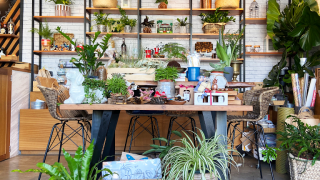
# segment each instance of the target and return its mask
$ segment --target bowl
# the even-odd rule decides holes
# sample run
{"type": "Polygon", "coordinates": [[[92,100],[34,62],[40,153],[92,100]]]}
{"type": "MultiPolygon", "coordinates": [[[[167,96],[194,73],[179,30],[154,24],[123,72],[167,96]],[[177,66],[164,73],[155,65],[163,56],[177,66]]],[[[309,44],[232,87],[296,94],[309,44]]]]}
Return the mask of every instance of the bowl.
{"type": "Polygon", "coordinates": [[[183,105],[187,102],[185,101],[180,101],[168,100],[167,104],[174,105],[183,105]]]}

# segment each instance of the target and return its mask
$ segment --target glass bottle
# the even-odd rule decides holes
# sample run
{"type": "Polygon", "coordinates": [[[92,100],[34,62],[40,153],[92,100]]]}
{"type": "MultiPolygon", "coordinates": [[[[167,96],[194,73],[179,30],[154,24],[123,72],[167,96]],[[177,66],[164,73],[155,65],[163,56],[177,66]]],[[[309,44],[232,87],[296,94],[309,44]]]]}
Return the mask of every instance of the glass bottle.
{"type": "Polygon", "coordinates": [[[123,38],[123,42],[121,46],[121,55],[126,55],[126,49],[125,38],[123,38]]]}
{"type": "Polygon", "coordinates": [[[14,34],[14,28],[15,26],[11,18],[10,20],[7,24],[8,30],[8,34],[14,34]]]}
{"type": "Polygon", "coordinates": [[[259,18],[259,6],[257,2],[255,1],[257,0],[255,0],[250,4],[249,11],[249,18],[259,18]]]}

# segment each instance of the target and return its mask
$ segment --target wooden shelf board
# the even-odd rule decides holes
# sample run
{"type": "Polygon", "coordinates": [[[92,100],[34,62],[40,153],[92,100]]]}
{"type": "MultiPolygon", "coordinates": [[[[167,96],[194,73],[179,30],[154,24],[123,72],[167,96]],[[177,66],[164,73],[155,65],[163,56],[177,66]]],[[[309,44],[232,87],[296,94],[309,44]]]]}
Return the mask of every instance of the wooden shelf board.
{"type": "Polygon", "coordinates": [[[246,52],[246,55],[249,56],[278,56],[279,55],[280,56],[284,53],[282,52],[246,52]]]}
{"type": "Polygon", "coordinates": [[[190,38],[190,34],[188,33],[183,34],[177,33],[164,34],[160,33],[140,33],[141,38],[171,38],[175,39],[176,38],[188,38],[188,39],[190,38]]]}
{"type": "MultiPolygon", "coordinates": [[[[133,38],[137,38],[138,36],[138,34],[136,33],[121,33],[123,32],[119,33],[111,32],[112,33],[105,32],[101,32],[103,33],[100,33],[99,37],[100,35],[100,37],[108,34],[112,34],[112,37],[120,37],[133,38]]],[[[96,33],[94,32],[86,32],[87,37],[88,36],[90,35],[94,35],[96,33]]]]}
{"type": "MultiPolygon", "coordinates": [[[[83,23],[84,21],[84,17],[82,16],[34,16],[34,19],[39,21],[42,22],[46,21],[49,22],[68,22],[83,23]]],[[[89,20],[87,17],[86,19],[89,21],[89,20]]]]}
{"type": "Polygon", "coordinates": [[[214,39],[218,39],[219,38],[219,34],[211,34],[197,33],[193,33],[192,36],[193,39],[200,39],[205,38],[205,39],[209,38],[214,39]]]}
{"type": "Polygon", "coordinates": [[[166,9],[150,8],[140,8],[141,15],[189,15],[190,13],[190,9],[188,8],[170,8],[166,9]]]}
{"type": "MultiPolygon", "coordinates": [[[[267,18],[246,18],[246,20],[245,18],[246,24],[261,24],[266,25],[267,23],[267,18]]],[[[241,24],[243,21],[244,20],[241,20],[241,24]]]]}
{"type": "MultiPolygon", "coordinates": [[[[204,62],[212,62],[217,61],[217,62],[221,60],[216,58],[215,59],[213,58],[205,57],[201,57],[200,60],[204,62]]],[[[109,57],[104,57],[99,60],[106,61],[112,59],[109,57]]],[[[153,59],[166,61],[169,59],[167,58],[151,58],[153,59]]],[[[182,61],[182,59],[181,59],[173,59],[171,60],[182,61]]],[[[236,60],[240,61],[244,61],[243,60],[242,58],[240,58],[236,60]]]]}
{"type": "Polygon", "coordinates": [[[34,51],[34,54],[50,55],[76,55],[78,54],[74,51],[34,51]]]}
{"type": "Polygon", "coordinates": [[[4,34],[0,34],[0,38],[19,38],[19,36],[18,35],[4,34]]]}
{"type": "MultiPolygon", "coordinates": [[[[116,14],[120,14],[119,9],[117,8],[93,8],[87,7],[86,10],[89,13],[94,14],[92,13],[97,12],[99,13],[101,11],[104,13],[116,14]]],[[[123,8],[123,10],[125,10],[127,15],[136,15],[138,14],[137,9],[138,8],[123,8]]]]}
{"type": "MultiPolygon", "coordinates": [[[[216,9],[216,8],[209,9],[199,8],[194,8],[192,11],[192,15],[200,15],[202,13],[206,13],[210,12],[211,13],[217,10],[216,9]]],[[[220,11],[229,11],[229,16],[234,16],[242,14],[243,10],[243,8],[236,8],[234,9],[228,8],[224,9],[220,9],[220,11]]]]}

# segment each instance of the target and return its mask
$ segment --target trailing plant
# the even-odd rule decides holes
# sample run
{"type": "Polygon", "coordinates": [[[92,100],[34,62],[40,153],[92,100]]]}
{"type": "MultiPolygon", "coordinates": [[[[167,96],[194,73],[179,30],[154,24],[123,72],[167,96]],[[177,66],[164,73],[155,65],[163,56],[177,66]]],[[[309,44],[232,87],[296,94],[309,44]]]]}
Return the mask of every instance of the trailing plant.
{"type": "Polygon", "coordinates": [[[187,23],[187,16],[185,19],[181,19],[177,18],[178,24],[177,22],[177,26],[186,26],[191,23],[187,23]]]}
{"type": "Polygon", "coordinates": [[[117,94],[126,95],[128,94],[126,82],[122,75],[120,74],[113,73],[112,76],[112,78],[107,79],[107,91],[113,94],[117,94]]]}
{"type": "Polygon", "coordinates": [[[168,0],[156,0],[155,4],[156,3],[159,3],[164,2],[164,3],[168,4],[168,0]]]}
{"type": "MultiPolygon", "coordinates": [[[[164,138],[165,137],[162,137],[158,138],[152,138],[152,140],[157,140],[165,142],[167,144],[164,146],[160,146],[155,144],[151,144],[149,145],[153,148],[151,149],[146,151],[142,154],[144,155],[155,152],[157,153],[161,153],[159,154],[159,158],[162,159],[169,151],[174,145],[175,142],[177,142],[177,140],[170,140],[168,143],[168,139],[164,138]]],[[[182,138],[182,136],[180,132],[178,131],[173,131],[171,132],[181,138],[182,138]]]]}
{"type": "Polygon", "coordinates": [[[34,28],[30,30],[30,32],[40,34],[38,35],[45,39],[50,39],[51,43],[53,43],[54,39],[53,40],[53,35],[55,32],[50,29],[48,24],[46,20],[45,22],[45,26],[41,21],[40,24],[40,28],[38,29],[39,28],[34,28]]]}
{"type": "Polygon", "coordinates": [[[279,148],[275,148],[269,147],[266,143],[266,149],[261,151],[263,156],[263,161],[268,163],[274,161],[272,160],[276,160],[277,156],[277,155],[276,151],[280,151],[280,149],[279,148]]]}
{"type": "Polygon", "coordinates": [[[82,146],[79,146],[76,152],[74,157],[71,157],[71,155],[63,149],[63,153],[66,161],[68,162],[69,171],[61,164],[63,163],[56,162],[52,165],[44,163],[37,163],[37,167],[41,169],[31,169],[24,171],[24,172],[18,169],[11,171],[14,172],[18,172],[22,173],[29,172],[44,173],[50,176],[50,179],[55,180],[97,180],[97,179],[101,180],[106,177],[111,176],[111,177],[115,174],[109,169],[105,168],[100,171],[97,166],[107,158],[97,163],[90,169],[90,165],[93,153],[94,147],[94,141],[91,142],[84,155],[82,150],[82,146]],[[102,172],[106,173],[103,177],[98,178],[98,174],[102,172]]]}
{"type": "Polygon", "coordinates": [[[229,11],[220,11],[221,7],[218,7],[212,14],[210,13],[202,13],[199,15],[203,24],[206,23],[227,23],[231,21],[235,22],[236,19],[232,16],[228,17],[229,11]]]}
{"type": "Polygon", "coordinates": [[[178,72],[177,68],[173,67],[165,67],[167,68],[162,68],[156,69],[155,80],[155,81],[164,80],[170,80],[175,81],[179,76],[178,77],[178,72]]]}
{"type": "Polygon", "coordinates": [[[93,102],[100,103],[104,97],[109,97],[110,95],[107,90],[106,81],[104,80],[98,80],[89,78],[85,78],[84,82],[82,84],[84,87],[85,95],[86,99],[85,99],[84,103],[87,103],[92,104],[93,102]],[[101,90],[103,93],[103,98],[99,98],[100,95],[97,96],[95,93],[95,90],[101,90]]]}
{"type": "Polygon", "coordinates": [[[320,136],[319,132],[320,130],[320,126],[316,125],[315,126],[311,126],[302,122],[300,119],[295,116],[290,115],[286,118],[293,118],[293,123],[297,123],[297,127],[291,124],[285,123],[285,127],[284,131],[278,131],[277,134],[281,136],[278,139],[278,141],[282,141],[280,148],[282,150],[286,150],[290,152],[297,157],[301,157],[307,160],[312,160],[312,165],[314,165],[317,159],[318,160],[319,160],[320,152],[319,146],[320,142],[320,136]]]}
{"type": "Polygon", "coordinates": [[[178,43],[169,43],[165,45],[163,49],[162,47],[160,54],[164,55],[166,54],[169,60],[173,58],[176,58],[181,59],[185,62],[187,62],[186,52],[186,48],[181,45],[178,43]]]}
{"type": "MultiPolygon", "coordinates": [[[[229,163],[237,168],[236,163],[233,158],[229,153],[234,152],[239,153],[235,150],[227,148],[227,138],[221,135],[215,134],[213,138],[206,139],[204,133],[199,128],[200,135],[194,132],[193,132],[199,145],[195,146],[191,138],[187,136],[176,142],[181,142],[182,146],[175,146],[170,149],[167,155],[163,158],[162,163],[162,170],[164,174],[163,179],[169,179],[167,180],[176,179],[193,180],[195,172],[199,171],[203,179],[205,179],[205,174],[210,172],[210,177],[214,177],[217,179],[223,179],[227,178],[228,167],[229,163]],[[222,174],[218,173],[219,169],[222,174]]],[[[185,132],[182,133],[186,134],[185,132]]]]}
{"type": "Polygon", "coordinates": [[[79,70],[82,73],[86,76],[91,76],[95,74],[96,69],[100,66],[104,65],[102,62],[98,61],[104,54],[108,47],[108,42],[112,34],[108,34],[104,36],[101,43],[96,42],[97,39],[101,32],[100,31],[96,32],[94,36],[91,40],[92,44],[87,44],[83,45],[83,49],[76,46],[75,42],[72,41],[69,36],[68,36],[63,32],[62,32],[60,27],[57,27],[57,31],[67,39],[70,43],[76,47],[76,51],[79,57],[79,59],[74,58],[74,57],[70,60],[79,70]],[[95,52],[96,54],[95,50],[98,49],[99,48],[102,50],[98,51],[98,57],[96,57],[95,52]]]}
{"type": "Polygon", "coordinates": [[[126,25],[130,25],[131,27],[135,27],[137,22],[137,20],[135,19],[129,19],[127,15],[126,14],[125,10],[123,10],[119,5],[118,8],[120,12],[121,16],[120,21],[122,26],[124,27],[126,25]]]}
{"type": "Polygon", "coordinates": [[[99,12],[94,12],[95,19],[93,20],[95,21],[97,25],[105,25],[105,22],[109,14],[103,13],[101,12],[97,13],[99,12]]]}

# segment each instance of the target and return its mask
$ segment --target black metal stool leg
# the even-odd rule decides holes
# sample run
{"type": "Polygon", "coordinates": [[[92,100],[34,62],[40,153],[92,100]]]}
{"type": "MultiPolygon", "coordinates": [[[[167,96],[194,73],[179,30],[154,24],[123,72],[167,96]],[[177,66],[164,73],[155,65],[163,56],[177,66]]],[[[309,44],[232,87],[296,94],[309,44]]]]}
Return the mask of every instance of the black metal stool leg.
{"type": "MultiPolygon", "coordinates": [[[[44,163],[45,163],[47,155],[49,151],[52,137],[54,130],[58,124],[62,124],[60,123],[56,123],[52,128],[49,138],[47,146],[44,157],[43,162],[44,163]]],[[[39,173],[38,180],[42,179],[41,178],[42,173],[39,173]]]]}
{"type": "MultiPolygon", "coordinates": [[[[157,119],[155,117],[151,117],[155,119],[153,120],[156,122],[154,122],[156,126],[157,136],[159,139],[160,137],[160,131],[157,119]]],[[[161,145],[161,141],[159,141],[160,147],[161,145]]]]}
{"type": "Polygon", "coordinates": [[[191,117],[189,117],[189,118],[191,122],[191,126],[193,133],[192,133],[194,144],[195,147],[196,145],[196,143],[195,132],[196,134],[195,130],[196,132],[195,122],[193,118],[191,117]]]}
{"type": "Polygon", "coordinates": [[[254,130],[255,142],[257,150],[258,162],[258,167],[259,165],[261,179],[263,178],[262,173],[261,164],[259,150],[258,134],[257,127],[256,129],[256,124],[252,122],[251,122],[253,126],[254,130]]]}
{"type": "MultiPolygon", "coordinates": [[[[151,125],[152,137],[153,138],[155,138],[154,133],[154,125],[152,116],[149,116],[149,117],[151,121],[151,125]]],[[[153,144],[155,144],[155,140],[153,139],[153,144]]]]}
{"type": "Polygon", "coordinates": [[[78,124],[80,124],[82,130],[82,134],[83,146],[83,150],[82,148],[83,154],[85,154],[86,144],[85,135],[84,131],[84,127],[83,124],[78,121],[78,124]]]}
{"type": "Polygon", "coordinates": [[[137,121],[139,117],[138,117],[134,120],[133,124],[131,138],[129,149],[129,153],[130,153],[133,140],[135,129],[136,121],[137,121]]]}
{"type": "Polygon", "coordinates": [[[167,142],[168,146],[170,143],[170,139],[172,131],[173,123],[173,122],[176,118],[177,117],[172,117],[170,121],[169,130],[167,137],[168,143],[167,142]]]}
{"type": "Polygon", "coordinates": [[[64,121],[62,125],[61,136],[60,142],[59,153],[58,158],[58,162],[60,162],[61,151],[63,142],[63,138],[65,125],[67,121],[64,121]]]}
{"type": "Polygon", "coordinates": [[[133,118],[137,117],[136,116],[132,116],[130,120],[128,131],[126,137],[126,139],[124,149],[124,153],[126,150],[127,143],[128,137],[131,135],[129,135],[132,122],[133,118]]]}

